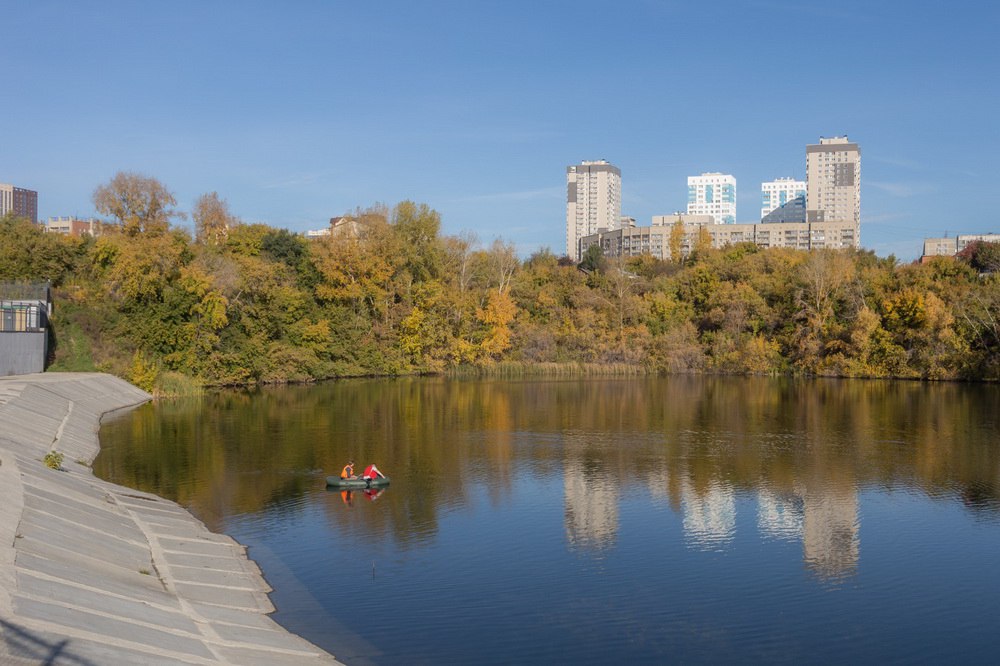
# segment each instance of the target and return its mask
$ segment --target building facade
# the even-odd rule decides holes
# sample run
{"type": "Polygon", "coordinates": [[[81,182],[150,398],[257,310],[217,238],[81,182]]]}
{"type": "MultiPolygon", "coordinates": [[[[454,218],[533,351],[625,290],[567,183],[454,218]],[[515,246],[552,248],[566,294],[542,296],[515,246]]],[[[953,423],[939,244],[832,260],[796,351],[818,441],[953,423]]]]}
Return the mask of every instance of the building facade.
{"type": "Polygon", "coordinates": [[[736,220],[736,178],[731,175],[714,172],[688,177],[688,196],[687,213],[699,215],[711,215],[716,224],[734,224],[736,220]]]}
{"type": "Polygon", "coordinates": [[[844,137],[821,138],[819,144],[809,144],[806,148],[807,191],[806,196],[807,222],[853,222],[857,227],[857,232],[860,237],[860,203],[861,157],[859,145],[844,137]]]}
{"type": "Polygon", "coordinates": [[[953,256],[965,249],[968,245],[974,242],[1000,243],[1000,234],[992,233],[984,234],[961,234],[954,237],[934,238],[925,238],[921,260],[924,263],[934,256],[953,256]]]}
{"type": "Polygon", "coordinates": [[[37,192],[7,184],[0,184],[0,217],[10,214],[28,218],[34,223],[38,222],[37,201],[37,192]]]}
{"type": "Polygon", "coordinates": [[[44,371],[48,354],[48,323],[52,313],[51,289],[48,283],[0,283],[0,376],[30,374],[44,371]]]}
{"type": "Polygon", "coordinates": [[[96,218],[79,218],[72,216],[60,216],[58,217],[49,217],[45,224],[45,230],[49,233],[56,233],[78,237],[84,235],[99,236],[102,231],[103,225],[102,221],[96,218]]]}
{"type": "Polygon", "coordinates": [[[761,219],[761,222],[765,224],[782,223],[803,223],[807,221],[806,208],[806,196],[803,194],[788,201],[773,210],[761,219]]]}
{"type": "MultiPolygon", "coordinates": [[[[781,247],[805,250],[826,248],[831,249],[859,248],[855,225],[850,222],[790,223],[778,224],[715,224],[710,216],[704,216],[701,221],[683,223],[683,233],[679,245],[682,258],[690,255],[703,231],[708,234],[712,247],[717,248],[744,242],[752,242],[764,249],[781,247]]],[[[582,238],[580,242],[581,251],[585,252],[591,245],[599,245],[605,256],[612,257],[623,256],[628,257],[646,254],[662,260],[672,260],[670,244],[674,226],[673,221],[646,227],[636,227],[600,232],[582,238]]],[[[676,220],[676,216],[656,216],[664,220],[676,220]]]]}
{"type": "Polygon", "coordinates": [[[567,167],[566,249],[566,254],[575,261],[580,261],[582,256],[578,241],[583,237],[596,233],[601,229],[613,230],[618,228],[621,221],[621,174],[618,168],[604,160],[584,161],[580,164],[567,167]]]}
{"type": "Polygon", "coordinates": [[[806,182],[797,180],[790,177],[782,177],[761,184],[762,203],[760,219],[764,220],[770,213],[794,200],[800,196],[804,202],[806,194],[806,182]]]}

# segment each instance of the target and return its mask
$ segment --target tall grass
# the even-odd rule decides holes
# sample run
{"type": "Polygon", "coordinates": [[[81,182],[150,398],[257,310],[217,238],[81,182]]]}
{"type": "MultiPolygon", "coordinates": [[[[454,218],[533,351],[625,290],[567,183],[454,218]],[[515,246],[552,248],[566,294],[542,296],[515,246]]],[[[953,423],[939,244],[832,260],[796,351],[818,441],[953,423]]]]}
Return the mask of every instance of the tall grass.
{"type": "Polygon", "coordinates": [[[156,397],[180,397],[199,396],[205,393],[204,385],[197,379],[177,372],[163,371],[157,375],[152,393],[156,397]]]}
{"type": "Polygon", "coordinates": [[[571,362],[567,363],[511,361],[503,361],[486,365],[464,365],[448,370],[446,374],[455,377],[479,377],[512,379],[532,377],[563,378],[637,376],[655,374],[656,370],[647,366],[621,363],[612,363],[604,364],[571,362]]]}

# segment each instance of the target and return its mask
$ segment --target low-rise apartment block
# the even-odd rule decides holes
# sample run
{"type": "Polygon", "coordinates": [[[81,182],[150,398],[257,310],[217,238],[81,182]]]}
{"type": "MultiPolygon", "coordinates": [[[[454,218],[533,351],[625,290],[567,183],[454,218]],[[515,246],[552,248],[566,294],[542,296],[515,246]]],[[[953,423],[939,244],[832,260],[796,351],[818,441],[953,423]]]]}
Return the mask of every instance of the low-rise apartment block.
{"type": "MultiPolygon", "coordinates": [[[[835,249],[858,248],[861,244],[853,221],[806,223],[764,224],[715,224],[710,216],[704,216],[708,220],[690,221],[682,224],[683,235],[680,244],[681,257],[689,256],[703,231],[709,235],[712,247],[719,248],[744,242],[752,242],[763,248],[783,247],[806,250],[825,248],[835,249]]],[[[671,236],[677,216],[657,216],[653,219],[662,221],[647,227],[636,227],[600,232],[582,238],[580,242],[581,252],[585,252],[592,245],[599,245],[606,256],[636,256],[647,254],[662,260],[671,260],[671,236]]]]}
{"type": "Polygon", "coordinates": [[[961,234],[954,237],[934,238],[928,238],[924,239],[923,253],[921,257],[921,262],[928,262],[932,257],[941,256],[954,256],[966,248],[970,243],[978,242],[1000,243],[1000,234],[994,233],[984,234],[961,234]]]}
{"type": "Polygon", "coordinates": [[[95,236],[101,235],[103,228],[103,222],[96,218],[79,218],[72,216],[60,216],[58,217],[51,217],[44,223],[45,231],[51,233],[56,233],[78,237],[86,235],[95,236]]]}

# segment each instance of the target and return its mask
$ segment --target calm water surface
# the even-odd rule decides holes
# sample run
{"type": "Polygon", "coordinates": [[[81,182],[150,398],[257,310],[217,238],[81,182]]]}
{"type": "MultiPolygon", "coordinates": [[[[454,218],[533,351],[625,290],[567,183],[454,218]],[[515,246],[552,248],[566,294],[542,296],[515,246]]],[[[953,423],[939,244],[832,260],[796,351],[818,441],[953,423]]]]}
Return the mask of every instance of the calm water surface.
{"type": "Polygon", "coordinates": [[[806,662],[993,662],[1000,644],[1000,387],[889,382],[698,378],[544,381],[464,381],[433,378],[346,382],[210,395],[201,399],[153,403],[105,422],[95,469],[99,476],[177,500],[208,524],[246,544],[274,588],[275,620],[352,664],[806,662]],[[324,480],[352,457],[361,465],[374,461],[393,479],[378,497],[327,491],[324,480]]]}

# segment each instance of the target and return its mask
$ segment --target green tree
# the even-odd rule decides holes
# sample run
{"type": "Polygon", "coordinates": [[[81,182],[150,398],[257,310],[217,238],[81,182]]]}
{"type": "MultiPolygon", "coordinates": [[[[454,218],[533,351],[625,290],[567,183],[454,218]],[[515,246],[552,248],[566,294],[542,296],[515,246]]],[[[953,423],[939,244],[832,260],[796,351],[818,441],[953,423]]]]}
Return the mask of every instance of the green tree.
{"type": "Polygon", "coordinates": [[[53,285],[59,285],[73,272],[86,245],[78,239],[45,232],[43,228],[27,219],[8,215],[0,218],[0,280],[7,281],[23,280],[28,281],[52,281],[53,285]]]}

